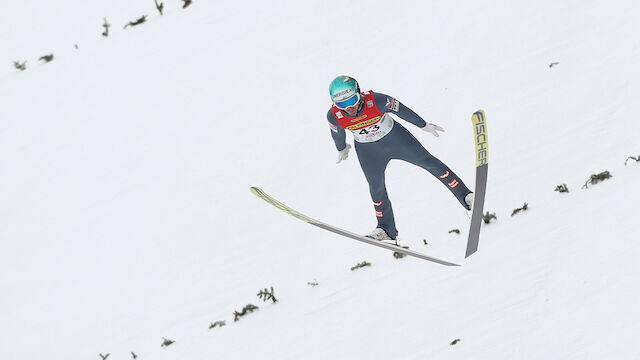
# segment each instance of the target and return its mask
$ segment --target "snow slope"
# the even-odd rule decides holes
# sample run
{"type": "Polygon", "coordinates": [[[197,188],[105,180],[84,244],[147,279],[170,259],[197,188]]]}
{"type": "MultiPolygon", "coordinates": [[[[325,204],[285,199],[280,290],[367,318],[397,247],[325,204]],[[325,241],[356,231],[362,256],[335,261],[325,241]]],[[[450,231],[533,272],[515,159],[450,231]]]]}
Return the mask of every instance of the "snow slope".
{"type": "Polygon", "coordinates": [[[99,359],[98,354],[110,353],[110,360],[131,359],[131,350],[142,359],[328,359],[500,359],[639,359],[635,338],[640,329],[640,298],[636,210],[639,199],[640,163],[623,164],[629,155],[638,156],[640,124],[633,116],[640,97],[637,61],[640,51],[636,14],[640,8],[634,1],[450,1],[445,3],[358,1],[195,2],[185,10],[168,2],[161,18],[149,1],[64,1],[51,4],[39,1],[12,2],[1,14],[4,65],[0,77],[0,359],[99,359]],[[328,108],[327,84],[338,74],[353,74],[364,88],[392,94],[430,121],[446,127],[439,139],[403,123],[430,150],[472,186],[474,173],[471,113],[484,108],[489,122],[490,178],[485,209],[496,213],[498,220],[483,226],[479,252],[464,260],[467,215],[443,186],[422,170],[401,162],[392,162],[385,173],[402,241],[413,249],[463,264],[453,269],[411,258],[395,259],[391,253],[322,231],[281,213],[249,194],[254,184],[307,215],[364,234],[376,225],[367,186],[354,153],[340,165],[324,117],[328,108]],[[590,175],[608,170],[614,177],[587,189],[580,189],[590,175]],[[234,323],[232,314],[251,302],[261,308],[234,323]],[[273,285],[278,303],[263,302],[255,294],[273,285]],[[148,13],[146,24],[123,31],[122,25],[148,13]],[[113,25],[109,39],[100,35],[103,16],[113,25]],[[9,65],[15,60],[28,60],[28,71],[18,72],[9,65]],[[55,61],[42,65],[36,58],[53,51],[55,61]],[[529,210],[511,217],[511,211],[527,202],[529,210]],[[571,189],[564,195],[552,190],[563,182],[571,189]],[[225,320],[226,327],[207,329],[212,322],[225,320]],[[373,265],[351,271],[362,260],[373,265]],[[176,342],[161,348],[163,336],[176,342]]]}

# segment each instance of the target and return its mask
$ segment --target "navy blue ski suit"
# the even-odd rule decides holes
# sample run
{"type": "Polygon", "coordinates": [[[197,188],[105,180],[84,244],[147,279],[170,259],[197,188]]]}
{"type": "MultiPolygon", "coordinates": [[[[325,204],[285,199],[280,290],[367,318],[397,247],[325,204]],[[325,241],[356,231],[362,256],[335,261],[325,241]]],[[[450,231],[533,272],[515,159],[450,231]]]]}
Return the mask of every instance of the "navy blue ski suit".
{"type": "Polygon", "coordinates": [[[360,106],[357,114],[353,117],[333,106],[327,113],[327,117],[331,130],[331,134],[338,151],[343,150],[346,146],[345,126],[354,134],[354,143],[360,164],[369,185],[370,194],[373,201],[378,224],[377,226],[385,230],[389,236],[395,239],[397,235],[397,231],[391,203],[389,200],[385,184],[385,170],[390,160],[395,159],[403,160],[423,168],[439,179],[453,194],[464,207],[468,208],[463,198],[471,192],[459,177],[437,158],[430,154],[414,136],[399,123],[395,122],[388,114],[393,114],[421,128],[426,127],[426,122],[421,117],[392,97],[384,94],[372,92],[363,92],[363,96],[368,95],[360,106]],[[348,126],[349,120],[352,122],[363,117],[368,110],[385,114],[379,122],[376,130],[381,127],[387,131],[378,130],[377,138],[365,138],[363,134],[368,134],[367,127],[363,130],[348,126]]]}

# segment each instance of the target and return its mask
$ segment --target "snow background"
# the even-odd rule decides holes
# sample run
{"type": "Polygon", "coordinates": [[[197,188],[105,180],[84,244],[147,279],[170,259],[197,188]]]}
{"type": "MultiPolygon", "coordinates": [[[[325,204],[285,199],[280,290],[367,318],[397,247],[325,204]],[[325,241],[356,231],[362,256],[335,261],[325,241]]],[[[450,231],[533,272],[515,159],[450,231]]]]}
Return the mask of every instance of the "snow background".
{"type": "Polygon", "coordinates": [[[185,10],[178,1],[165,3],[165,16],[160,17],[151,1],[27,1],[4,4],[0,21],[0,143],[0,359],[99,359],[98,353],[111,353],[110,360],[130,359],[132,350],[142,359],[354,358],[393,359],[565,359],[640,358],[635,341],[640,328],[639,246],[636,221],[640,164],[625,158],[639,155],[640,122],[633,117],[640,95],[638,4],[633,1],[414,1],[196,2],[185,10]],[[326,122],[329,82],[340,73],[355,76],[363,87],[395,96],[426,119],[447,129],[439,139],[403,122],[425,146],[473,186],[474,168],[471,114],[482,107],[487,113],[490,144],[490,178],[485,208],[499,219],[483,227],[478,254],[464,260],[468,215],[439,182],[423,170],[401,162],[392,162],[385,173],[402,242],[415,250],[463,264],[455,269],[412,258],[395,259],[390,252],[331,234],[289,217],[249,194],[249,186],[258,186],[301,213],[355,232],[368,233],[376,226],[373,208],[355,153],[340,165],[326,122]],[[614,177],[586,190],[580,189],[590,175],[608,170],[614,177]],[[262,302],[255,293],[273,285],[278,303],[262,302]],[[232,313],[250,303],[261,308],[234,323],[232,313]],[[147,23],[124,31],[121,26],[147,13],[147,23]],[[113,25],[109,39],[101,37],[103,16],[113,25]],[[19,73],[10,64],[27,59],[28,70],[19,73]],[[37,58],[53,51],[55,61],[43,65],[37,58]],[[563,182],[571,189],[567,195],[552,191],[563,182]],[[373,266],[350,272],[351,267],[366,260],[373,266]],[[226,326],[209,330],[209,323],[226,319],[226,326]],[[527,201],[529,211],[508,216],[527,201]],[[169,347],[160,347],[163,337],[177,341],[169,347]],[[457,227],[461,235],[447,233],[457,227]]]}

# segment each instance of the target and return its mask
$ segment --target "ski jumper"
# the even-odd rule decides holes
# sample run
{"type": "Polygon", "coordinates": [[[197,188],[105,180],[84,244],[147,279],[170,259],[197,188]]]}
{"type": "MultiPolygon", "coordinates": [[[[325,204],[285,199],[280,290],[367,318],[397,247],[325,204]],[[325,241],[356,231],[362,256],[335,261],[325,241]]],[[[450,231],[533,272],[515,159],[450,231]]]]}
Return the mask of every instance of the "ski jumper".
{"type": "Polygon", "coordinates": [[[371,91],[362,92],[364,100],[356,115],[352,118],[345,112],[333,105],[327,114],[332,137],[338,151],[343,150],[346,146],[346,134],[345,129],[353,132],[355,149],[362,169],[369,185],[369,189],[378,223],[377,227],[384,229],[392,238],[396,238],[397,231],[392,208],[387,192],[385,182],[385,170],[390,160],[395,159],[403,160],[423,168],[439,179],[453,194],[463,206],[467,208],[464,198],[470,191],[460,178],[438,159],[429,153],[415,137],[405,128],[401,124],[394,121],[390,114],[394,114],[407,121],[421,128],[426,126],[426,122],[414,112],[393,97],[371,91]]]}

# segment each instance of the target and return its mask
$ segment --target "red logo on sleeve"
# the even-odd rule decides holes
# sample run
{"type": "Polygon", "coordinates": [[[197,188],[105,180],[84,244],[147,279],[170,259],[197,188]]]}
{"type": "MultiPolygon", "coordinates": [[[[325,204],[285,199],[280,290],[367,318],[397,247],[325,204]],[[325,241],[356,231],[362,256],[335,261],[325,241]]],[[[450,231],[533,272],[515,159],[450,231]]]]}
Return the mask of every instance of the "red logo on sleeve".
{"type": "Polygon", "coordinates": [[[445,173],[439,176],[440,179],[444,179],[448,177],[450,175],[450,171],[448,169],[445,173]]]}

